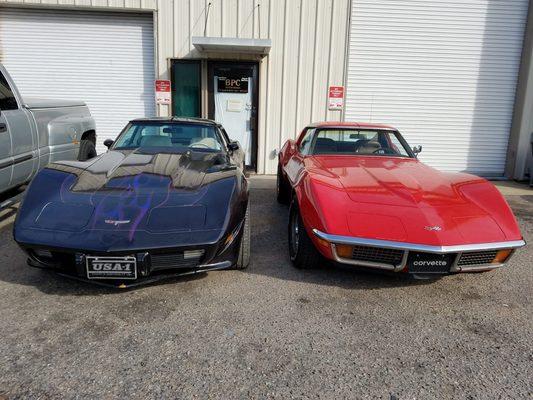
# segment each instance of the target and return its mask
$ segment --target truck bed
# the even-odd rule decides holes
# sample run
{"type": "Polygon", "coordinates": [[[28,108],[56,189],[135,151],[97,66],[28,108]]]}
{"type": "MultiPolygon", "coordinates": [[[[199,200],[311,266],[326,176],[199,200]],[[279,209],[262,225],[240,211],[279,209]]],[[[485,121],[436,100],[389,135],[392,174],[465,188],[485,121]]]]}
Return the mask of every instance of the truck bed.
{"type": "Polygon", "coordinates": [[[34,97],[24,97],[23,102],[27,108],[32,109],[55,108],[69,107],[86,106],[84,102],[76,100],[47,99],[34,97]]]}

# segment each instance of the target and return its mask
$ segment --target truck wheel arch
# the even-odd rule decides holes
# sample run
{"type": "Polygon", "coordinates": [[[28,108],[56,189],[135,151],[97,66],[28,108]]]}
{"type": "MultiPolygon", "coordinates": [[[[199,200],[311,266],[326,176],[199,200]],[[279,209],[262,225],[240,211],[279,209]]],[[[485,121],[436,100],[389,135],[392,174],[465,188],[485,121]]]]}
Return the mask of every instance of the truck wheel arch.
{"type": "Polygon", "coordinates": [[[89,134],[90,134],[94,133],[96,136],[96,131],[95,129],[91,129],[86,131],[82,134],[80,141],[81,140],[85,140],[89,134]]]}

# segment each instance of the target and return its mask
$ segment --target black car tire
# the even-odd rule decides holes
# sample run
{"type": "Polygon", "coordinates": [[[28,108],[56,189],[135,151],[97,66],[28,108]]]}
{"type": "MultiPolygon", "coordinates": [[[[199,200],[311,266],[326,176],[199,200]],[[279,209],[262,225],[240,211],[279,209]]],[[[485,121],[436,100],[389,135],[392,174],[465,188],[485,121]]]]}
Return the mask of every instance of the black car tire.
{"type": "Polygon", "coordinates": [[[278,164],[277,175],[276,190],[277,188],[277,199],[278,203],[283,204],[287,204],[289,200],[289,194],[288,185],[285,178],[284,178],[280,164],[278,164]]]}
{"type": "Polygon", "coordinates": [[[248,267],[250,260],[250,208],[250,204],[248,204],[243,225],[243,231],[241,240],[239,253],[237,262],[234,269],[244,269],[248,267]]]}
{"type": "Polygon", "coordinates": [[[289,215],[288,234],[288,239],[290,259],[295,267],[299,269],[312,269],[317,267],[323,259],[322,255],[317,250],[307,233],[300,215],[298,205],[295,197],[291,204],[289,215]]]}

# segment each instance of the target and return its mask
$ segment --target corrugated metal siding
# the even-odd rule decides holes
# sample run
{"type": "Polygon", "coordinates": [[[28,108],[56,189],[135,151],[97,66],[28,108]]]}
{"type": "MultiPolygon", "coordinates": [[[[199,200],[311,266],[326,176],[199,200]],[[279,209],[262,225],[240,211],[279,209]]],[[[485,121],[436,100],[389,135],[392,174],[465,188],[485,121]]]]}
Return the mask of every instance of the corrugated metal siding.
{"type": "Polygon", "coordinates": [[[422,144],[424,148],[421,159],[431,165],[445,170],[456,171],[465,170],[485,175],[503,175],[514,103],[515,93],[528,5],[528,0],[472,0],[467,2],[454,0],[357,0],[353,2],[348,74],[346,120],[367,120],[390,123],[402,131],[411,144],[422,144]]]}
{"type": "MultiPolygon", "coordinates": [[[[218,1],[214,0],[211,6],[206,30],[207,36],[254,38],[271,38],[273,43],[270,54],[260,61],[259,151],[258,156],[258,173],[275,173],[277,161],[273,151],[279,149],[287,138],[293,138],[305,124],[315,121],[341,119],[340,111],[327,111],[327,85],[342,85],[344,81],[345,54],[350,0],[230,0],[218,1]]],[[[203,36],[208,1],[188,0],[160,1],[158,2],[159,72],[162,77],[168,77],[169,57],[182,58],[204,58],[191,46],[191,36],[203,36]]],[[[159,112],[164,115],[169,109],[163,105],[159,112]]],[[[233,56],[217,56],[223,58],[238,58],[233,56]]]]}
{"type": "MultiPolygon", "coordinates": [[[[345,54],[350,0],[140,0],[33,0],[25,3],[56,7],[64,5],[71,7],[132,8],[155,9],[157,18],[157,71],[160,78],[169,79],[170,58],[206,58],[194,49],[191,43],[191,36],[203,36],[207,6],[211,3],[206,31],[207,36],[239,37],[244,38],[272,38],[273,44],[270,55],[260,61],[259,137],[258,173],[275,173],[277,161],[273,151],[279,149],[287,138],[293,138],[305,124],[316,121],[341,119],[340,111],[327,111],[327,89],[329,85],[342,85],[344,81],[345,54]]],[[[227,55],[218,57],[229,59],[251,59],[247,56],[227,55]]],[[[169,106],[159,106],[159,115],[169,115],[169,106]]],[[[0,0],[0,4],[19,4],[23,1],[0,0]]]]}
{"type": "Polygon", "coordinates": [[[0,3],[19,5],[40,6],[38,5],[49,6],[59,6],[100,7],[114,8],[155,10],[157,7],[157,0],[0,0],[0,3]]]}
{"type": "Polygon", "coordinates": [[[6,67],[17,84],[22,96],[28,96],[68,99],[80,99],[87,103],[96,121],[99,153],[104,150],[103,141],[108,138],[114,139],[130,119],[145,116],[155,116],[155,104],[153,82],[155,75],[153,27],[152,15],[74,11],[43,10],[2,8],[0,14],[0,60],[6,67]]]}

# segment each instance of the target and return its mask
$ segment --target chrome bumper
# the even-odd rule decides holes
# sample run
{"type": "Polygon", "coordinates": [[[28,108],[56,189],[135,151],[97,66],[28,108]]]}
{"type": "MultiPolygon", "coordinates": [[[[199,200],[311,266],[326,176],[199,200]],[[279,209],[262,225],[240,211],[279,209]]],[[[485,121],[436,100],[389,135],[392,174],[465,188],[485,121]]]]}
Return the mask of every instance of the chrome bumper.
{"type": "Polygon", "coordinates": [[[449,272],[466,272],[486,270],[498,268],[506,264],[512,257],[515,249],[525,246],[526,242],[524,240],[500,242],[446,246],[437,246],[373,239],[327,234],[316,229],[312,229],[315,236],[330,243],[333,256],[338,263],[348,264],[399,272],[405,268],[410,251],[442,254],[455,253],[457,254],[449,272]],[[395,265],[349,259],[339,257],[336,250],[336,244],[341,244],[359,246],[364,246],[388,249],[402,250],[404,252],[402,260],[399,265],[395,265]],[[512,249],[513,251],[508,257],[504,263],[459,266],[458,263],[463,253],[488,250],[502,250],[504,249],[512,249]]]}

